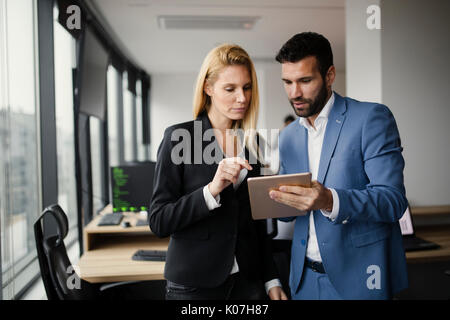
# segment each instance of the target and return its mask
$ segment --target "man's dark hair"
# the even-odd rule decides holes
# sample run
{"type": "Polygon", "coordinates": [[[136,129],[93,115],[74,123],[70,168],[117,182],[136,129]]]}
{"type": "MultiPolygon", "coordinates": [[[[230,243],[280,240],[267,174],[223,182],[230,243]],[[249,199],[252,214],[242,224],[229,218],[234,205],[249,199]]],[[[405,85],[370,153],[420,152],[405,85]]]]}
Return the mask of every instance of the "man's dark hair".
{"type": "Polygon", "coordinates": [[[291,63],[295,63],[309,56],[314,56],[317,60],[320,73],[324,79],[330,66],[333,66],[333,55],[329,41],[323,35],[313,32],[304,32],[295,35],[284,44],[276,56],[276,60],[280,63],[290,62],[291,63]]]}

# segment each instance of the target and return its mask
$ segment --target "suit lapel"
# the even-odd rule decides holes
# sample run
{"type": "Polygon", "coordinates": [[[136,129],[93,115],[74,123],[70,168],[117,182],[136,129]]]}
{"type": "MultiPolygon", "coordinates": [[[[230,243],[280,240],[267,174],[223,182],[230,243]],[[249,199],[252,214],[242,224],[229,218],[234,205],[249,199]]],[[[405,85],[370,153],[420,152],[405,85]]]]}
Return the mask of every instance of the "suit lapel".
{"type": "MultiPolygon", "coordinates": [[[[336,146],[343,124],[344,124],[346,107],[345,101],[342,97],[335,93],[335,101],[328,118],[327,126],[323,142],[320,161],[317,181],[323,184],[328,170],[330,161],[336,146]]],[[[316,231],[316,236],[319,243],[326,242],[329,235],[323,228],[329,226],[329,221],[320,213],[319,209],[314,216],[314,223],[316,231]]]]}
{"type": "Polygon", "coordinates": [[[212,164],[206,164],[204,161],[204,156],[205,149],[209,146],[214,148],[215,152],[217,152],[220,154],[216,156],[221,159],[225,158],[219,146],[215,135],[212,135],[211,140],[204,140],[206,130],[212,130],[212,126],[210,121],[206,112],[202,112],[195,121],[201,121],[202,126],[201,130],[202,138],[201,136],[202,145],[201,154],[202,158],[202,162],[205,173],[208,172],[208,177],[209,175],[212,180],[218,168],[218,164],[215,160],[212,164]]]}
{"type": "Polygon", "coordinates": [[[345,120],[345,116],[346,106],[345,101],[342,97],[335,93],[335,100],[334,105],[331,110],[329,116],[326,129],[321,153],[318,176],[317,181],[323,184],[328,170],[330,161],[332,156],[341,131],[341,129],[345,120]]]}

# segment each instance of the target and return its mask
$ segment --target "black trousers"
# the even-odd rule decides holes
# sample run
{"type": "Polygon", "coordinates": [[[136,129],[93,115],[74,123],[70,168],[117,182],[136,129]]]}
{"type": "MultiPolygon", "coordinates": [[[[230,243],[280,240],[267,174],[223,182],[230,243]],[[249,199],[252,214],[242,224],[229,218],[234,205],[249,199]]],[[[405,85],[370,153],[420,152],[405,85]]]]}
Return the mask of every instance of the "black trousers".
{"type": "Polygon", "coordinates": [[[203,288],[191,287],[175,283],[167,280],[166,289],[166,300],[266,300],[268,297],[265,292],[263,281],[251,281],[247,279],[239,272],[237,272],[229,276],[223,284],[214,288],[203,288]]]}

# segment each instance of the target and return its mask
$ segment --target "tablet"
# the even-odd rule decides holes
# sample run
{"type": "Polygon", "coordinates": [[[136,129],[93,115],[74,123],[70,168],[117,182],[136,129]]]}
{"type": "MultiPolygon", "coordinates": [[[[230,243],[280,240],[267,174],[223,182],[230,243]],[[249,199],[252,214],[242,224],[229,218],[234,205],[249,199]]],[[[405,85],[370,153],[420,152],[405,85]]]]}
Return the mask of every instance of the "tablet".
{"type": "Polygon", "coordinates": [[[269,192],[272,190],[278,190],[279,187],[283,185],[309,187],[311,186],[311,173],[300,173],[296,174],[292,174],[269,176],[250,178],[247,180],[249,192],[252,215],[254,220],[272,218],[277,218],[306,215],[306,211],[300,211],[294,208],[277,202],[269,197],[269,192]]]}

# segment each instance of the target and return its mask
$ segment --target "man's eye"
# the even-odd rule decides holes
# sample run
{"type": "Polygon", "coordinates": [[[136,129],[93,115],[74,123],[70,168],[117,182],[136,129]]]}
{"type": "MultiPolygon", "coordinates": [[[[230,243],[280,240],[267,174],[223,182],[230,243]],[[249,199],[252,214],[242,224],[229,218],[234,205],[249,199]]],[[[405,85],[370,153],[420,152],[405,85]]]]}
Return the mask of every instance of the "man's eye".
{"type": "Polygon", "coordinates": [[[310,79],[302,79],[302,81],[300,82],[304,83],[308,83],[312,80],[310,79]]]}
{"type": "Polygon", "coordinates": [[[231,92],[235,89],[231,88],[226,88],[224,89],[228,92],[231,92]]]}

